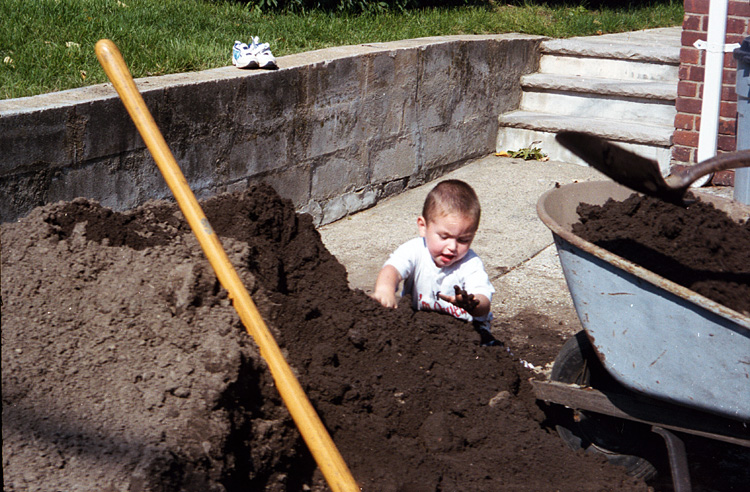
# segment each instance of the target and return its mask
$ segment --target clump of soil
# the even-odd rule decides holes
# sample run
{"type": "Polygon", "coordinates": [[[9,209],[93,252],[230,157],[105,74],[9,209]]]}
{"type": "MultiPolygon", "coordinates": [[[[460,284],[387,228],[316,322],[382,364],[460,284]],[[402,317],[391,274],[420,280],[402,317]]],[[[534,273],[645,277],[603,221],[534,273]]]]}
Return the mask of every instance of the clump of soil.
{"type": "Polygon", "coordinates": [[[698,201],[686,208],[667,203],[654,198],[634,194],[620,203],[611,199],[601,206],[582,204],[577,209],[581,221],[573,225],[573,232],[584,239],[614,253],[659,275],[743,314],[750,315],[750,221],[735,222],[724,212],[715,208],[710,202],[698,201]]]}
{"type": "MultiPolygon", "coordinates": [[[[2,224],[2,369],[4,490],[205,491],[264,490],[325,490],[323,480],[278,395],[265,366],[175,204],[157,201],[126,213],[116,213],[84,199],[41,207],[17,223],[2,224]]],[[[532,375],[502,346],[484,347],[470,325],[441,314],[411,311],[406,303],[392,311],[347,286],[346,271],[324,247],[309,217],[297,214],[268,187],[255,187],[244,192],[219,196],[202,203],[208,218],[353,473],[365,490],[646,490],[646,486],[600,458],[571,451],[549,430],[526,381],[532,375]]]]}

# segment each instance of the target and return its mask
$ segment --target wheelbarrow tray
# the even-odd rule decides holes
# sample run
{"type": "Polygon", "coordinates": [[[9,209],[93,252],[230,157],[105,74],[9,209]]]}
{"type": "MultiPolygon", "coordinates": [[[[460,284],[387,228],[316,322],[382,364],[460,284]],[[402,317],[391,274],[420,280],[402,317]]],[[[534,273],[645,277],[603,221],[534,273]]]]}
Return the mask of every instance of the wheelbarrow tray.
{"type": "MultiPolygon", "coordinates": [[[[609,181],[570,184],[547,192],[537,202],[537,214],[552,231],[564,274],[576,311],[585,331],[605,369],[626,388],[663,401],[743,421],[750,421],[750,318],[671,281],[583,239],[572,232],[572,224],[579,221],[576,209],[580,203],[603,205],[608,199],[623,200],[632,194],[631,190],[609,181]]],[[[706,196],[708,200],[737,220],[750,218],[750,207],[729,200],[706,196]]]]}

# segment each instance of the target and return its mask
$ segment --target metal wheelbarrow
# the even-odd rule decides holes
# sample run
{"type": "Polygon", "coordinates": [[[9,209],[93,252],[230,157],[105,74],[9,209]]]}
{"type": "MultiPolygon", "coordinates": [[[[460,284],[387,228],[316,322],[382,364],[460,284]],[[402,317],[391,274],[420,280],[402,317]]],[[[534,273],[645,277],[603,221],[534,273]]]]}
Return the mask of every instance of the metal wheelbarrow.
{"type": "MultiPolygon", "coordinates": [[[[691,490],[691,485],[685,448],[679,434],[688,433],[750,448],[750,317],[730,309],[593,244],[572,233],[572,224],[578,222],[577,207],[580,203],[602,205],[610,198],[623,201],[632,191],[613,182],[593,182],[568,185],[547,192],[538,200],[537,211],[540,219],[551,229],[567,284],[577,313],[584,330],[566,343],[555,361],[550,381],[532,381],[537,398],[563,410],[558,432],[570,447],[592,448],[608,456],[610,461],[627,467],[631,475],[648,478],[656,472],[648,459],[628,453],[644,441],[661,436],[666,444],[674,489],[679,492],[691,490]]],[[[737,220],[750,218],[750,207],[718,197],[705,197],[737,220]]]]}

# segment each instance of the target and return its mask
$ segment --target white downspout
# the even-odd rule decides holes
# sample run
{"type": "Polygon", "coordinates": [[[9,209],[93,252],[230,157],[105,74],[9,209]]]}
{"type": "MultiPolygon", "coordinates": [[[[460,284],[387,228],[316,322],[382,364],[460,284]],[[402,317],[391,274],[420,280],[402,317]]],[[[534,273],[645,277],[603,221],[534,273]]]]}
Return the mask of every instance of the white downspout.
{"type": "MultiPolygon", "coordinates": [[[[735,45],[729,46],[725,45],[728,0],[710,0],[707,39],[704,43],[701,39],[694,44],[697,48],[706,50],[706,56],[701,114],[697,158],[697,162],[701,162],[717,154],[718,127],[721,98],[724,52],[734,50],[735,45]]],[[[695,182],[692,186],[704,186],[713,176],[709,175],[695,182]]]]}

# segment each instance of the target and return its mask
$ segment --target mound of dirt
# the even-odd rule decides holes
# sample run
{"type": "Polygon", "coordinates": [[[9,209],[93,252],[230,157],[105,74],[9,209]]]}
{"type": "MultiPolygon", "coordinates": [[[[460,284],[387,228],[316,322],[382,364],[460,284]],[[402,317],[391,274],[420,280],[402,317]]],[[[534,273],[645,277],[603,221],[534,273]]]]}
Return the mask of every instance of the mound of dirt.
{"type": "MultiPolygon", "coordinates": [[[[116,213],[84,199],[41,207],[20,222],[2,225],[2,369],[4,490],[204,491],[265,490],[326,490],[326,486],[277,393],[264,364],[175,204],[157,201],[126,213],[116,213]]],[[[353,473],[365,491],[421,490],[647,490],[646,485],[596,457],[570,451],[548,427],[526,381],[532,375],[503,346],[483,347],[471,326],[439,313],[412,312],[405,303],[397,310],[387,310],[361,292],[348,289],[346,271],[325,248],[309,217],[295,214],[292,205],[262,185],[243,192],[218,196],[203,203],[205,213],[353,473]]]]}
{"type": "Polygon", "coordinates": [[[611,200],[601,206],[582,204],[577,209],[581,221],[572,227],[575,234],[626,259],[738,312],[750,315],[750,221],[735,222],[724,212],[715,208],[710,202],[698,201],[686,208],[681,207],[653,198],[634,194],[622,202],[611,200]]]}

